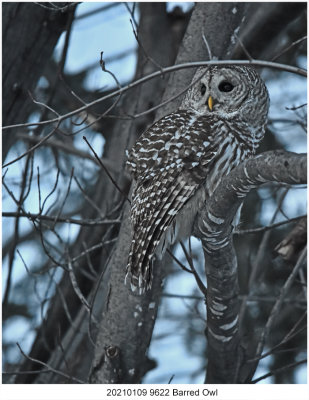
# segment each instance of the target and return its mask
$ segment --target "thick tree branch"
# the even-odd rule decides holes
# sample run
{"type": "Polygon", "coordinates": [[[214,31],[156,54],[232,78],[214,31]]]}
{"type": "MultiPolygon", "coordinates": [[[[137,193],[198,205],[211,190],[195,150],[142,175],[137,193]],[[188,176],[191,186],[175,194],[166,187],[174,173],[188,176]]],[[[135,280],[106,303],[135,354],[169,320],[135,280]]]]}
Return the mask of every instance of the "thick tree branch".
{"type": "Polygon", "coordinates": [[[219,186],[207,203],[206,207],[199,217],[196,225],[197,235],[201,238],[204,252],[207,281],[207,318],[208,360],[207,383],[224,383],[239,382],[239,367],[244,363],[240,358],[238,319],[239,311],[237,265],[236,256],[232,241],[232,222],[239,207],[249,192],[253,189],[267,182],[282,182],[290,184],[302,184],[306,182],[306,155],[291,153],[283,151],[270,151],[254,157],[244,162],[223,179],[219,186]]]}

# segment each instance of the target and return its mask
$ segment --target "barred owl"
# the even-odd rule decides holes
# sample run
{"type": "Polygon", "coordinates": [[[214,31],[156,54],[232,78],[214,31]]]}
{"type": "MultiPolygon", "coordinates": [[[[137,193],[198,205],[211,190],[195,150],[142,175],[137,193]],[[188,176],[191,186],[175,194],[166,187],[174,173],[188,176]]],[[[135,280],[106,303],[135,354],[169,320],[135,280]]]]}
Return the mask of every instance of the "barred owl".
{"type": "Polygon", "coordinates": [[[179,109],[154,123],[138,140],[129,154],[127,164],[129,170],[135,182],[131,205],[132,241],[128,261],[126,278],[130,277],[132,291],[137,290],[142,293],[151,287],[152,277],[152,263],[155,255],[161,258],[166,246],[191,234],[196,215],[216,188],[223,176],[245,159],[254,154],[264,134],[269,104],[268,92],[258,73],[253,69],[242,66],[213,66],[206,68],[199,68],[193,79],[194,83],[188,91],[179,109]]]}

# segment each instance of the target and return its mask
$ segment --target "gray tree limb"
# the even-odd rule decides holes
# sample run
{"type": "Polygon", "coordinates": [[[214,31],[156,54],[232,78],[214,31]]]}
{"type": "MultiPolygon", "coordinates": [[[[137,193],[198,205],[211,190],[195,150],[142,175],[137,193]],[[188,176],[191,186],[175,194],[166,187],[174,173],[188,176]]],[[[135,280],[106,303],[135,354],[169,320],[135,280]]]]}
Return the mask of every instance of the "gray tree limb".
{"type": "Polygon", "coordinates": [[[250,191],[267,182],[281,182],[289,184],[301,184],[306,182],[306,155],[291,153],[283,151],[269,151],[247,160],[232,171],[229,175],[225,177],[207,203],[197,222],[196,233],[201,239],[204,252],[207,281],[207,327],[206,332],[208,343],[208,365],[206,383],[237,383],[244,382],[244,372],[240,375],[240,369],[245,363],[244,355],[241,349],[238,325],[239,308],[238,291],[237,261],[232,239],[232,225],[236,212],[246,196],[250,191]]]}

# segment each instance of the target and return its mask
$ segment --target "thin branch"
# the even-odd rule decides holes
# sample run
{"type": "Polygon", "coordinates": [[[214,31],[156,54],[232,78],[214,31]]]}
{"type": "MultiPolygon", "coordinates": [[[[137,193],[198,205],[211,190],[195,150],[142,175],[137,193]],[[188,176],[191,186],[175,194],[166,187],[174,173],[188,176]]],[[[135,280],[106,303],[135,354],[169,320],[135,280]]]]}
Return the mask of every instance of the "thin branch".
{"type": "MultiPolygon", "coordinates": [[[[153,65],[161,70],[162,70],[162,68],[153,58],[149,56],[141,42],[138,36],[138,34],[134,27],[132,20],[131,18],[130,21],[131,25],[133,32],[133,33],[138,44],[143,53],[146,58],[146,60],[149,60],[153,65]]],[[[130,13],[132,13],[131,12],[128,6],[127,7],[127,3],[125,3],[126,6],[130,13]]]]}
{"type": "Polygon", "coordinates": [[[173,253],[168,248],[166,251],[173,260],[179,265],[181,269],[192,274],[193,274],[193,271],[189,269],[175,257],[173,253]]]}
{"type": "Polygon", "coordinates": [[[303,216],[300,216],[276,223],[272,224],[262,227],[255,228],[242,230],[237,230],[237,229],[232,233],[236,235],[241,235],[259,233],[264,232],[278,227],[284,225],[295,222],[307,216],[305,215],[301,215],[303,216]]]}
{"type": "MultiPolygon", "coordinates": [[[[298,106],[292,107],[285,107],[286,110],[289,110],[294,111],[307,106],[307,103],[305,103],[298,106]]],[[[292,123],[296,121],[295,120],[291,120],[292,123]]]]}
{"type": "MultiPolygon", "coordinates": [[[[264,256],[266,247],[271,233],[269,230],[266,230],[260,243],[258,249],[257,253],[254,259],[254,262],[252,266],[247,285],[247,292],[250,293],[254,282],[256,282],[259,273],[261,269],[261,265],[263,265],[261,262],[263,256],[264,256]]],[[[275,220],[282,204],[290,188],[286,188],[280,197],[277,207],[271,220],[271,225],[275,220]]],[[[239,320],[241,326],[242,322],[245,315],[246,305],[246,299],[244,298],[241,303],[239,315],[239,320]]]]}
{"type": "Polygon", "coordinates": [[[234,35],[239,43],[241,47],[248,59],[248,60],[252,61],[253,59],[253,58],[248,51],[242,41],[237,34],[238,33],[234,33],[234,35]]]}
{"type": "Polygon", "coordinates": [[[274,346],[267,352],[256,358],[247,361],[250,362],[259,361],[264,358],[274,353],[274,350],[286,343],[293,338],[303,331],[308,327],[305,326],[296,331],[296,330],[300,324],[305,318],[307,314],[307,311],[305,311],[298,321],[297,321],[293,327],[288,333],[278,344],[274,346]]]}
{"type": "Polygon", "coordinates": [[[48,221],[55,222],[55,219],[59,223],[66,223],[84,226],[96,226],[109,225],[120,224],[121,221],[117,219],[113,220],[109,220],[85,219],[77,219],[65,217],[52,216],[32,213],[28,212],[27,213],[9,212],[3,212],[1,217],[9,217],[18,218],[23,217],[27,218],[32,221],[40,220],[44,221],[48,221]]]}
{"type": "Polygon", "coordinates": [[[95,157],[98,161],[109,178],[115,187],[124,198],[131,204],[131,203],[127,196],[118,185],[108,170],[105,166],[101,161],[101,160],[85,136],[83,136],[84,141],[85,141],[93,153],[95,157]]]}
{"type": "Polygon", "coordinates": [[[29,360],[45,367],[49,371],[66,378],[75,382],[84,384],[85,382],[79,379],[68,375],[60,371],[53,368],[47,364],[39,360],[33,358],[25,354],[18,343],[16,343],[22,355],[29,360]]]}
{"type": "Polygon", "coordinates": [[[202,301],[206,299],[205,298],[204,296],[194,295],[185,295],[179,294],[165,293],[166,292],[162,293],[162,297],[173,298],[183,299],[198,300],[202,301]]]}
{"type": "Polygon", "coordinates": [[[66,27],[65,39],[63,47],[60,61],[58,67],[58,76],[61,78],[67,58],[68,51],[69,47],[69,44],[72,32],[73,23],[75,20],[75,13],[77,4],[71,8],[73,8],[73,10],[69,16],[66,27]]]}
{"type": "Polygon", "coordinates": [[[51,6],[47,6],[43,4],[41,3],[43,2],[35,2],[33,3],[40,7],[48,10],[54,12],[63,12],[70,8],[77,7],[75,6],[79,4],[79,2],[73,2],[65,6],[59,6],[51,2],[47,3],[51,6]]]}
{"type": "Polygon", "coordinates": [[[251,384],[258,383],[258,382],[267,378],[271,376],[287,370],[293,367],[303,364],[307,362],[307,359],[304,359],[297,362],[292,363],[280,368],[275,369],[264,375],[250,382],[251,384]]]}
{"type": "Polygon", "coordinates": [[[276,319],[282,304],[283,300],[290,288],[305,260],[307,251],[307,247],[305,247],[300,255],[296,264],[293,270],[280,291],[280,295],[277,300],[273,307],[267,322],[261,335],[256,351],[256,357],[259,357],[261,353],[264,346],[265,341],[269,334],[270,330],[273,325],[275,319],[276,319]]]}
{"type": "MultiPolygon", "coordinates": [[[[8,303],[12,282],[13,267],[14,267],[15,252],[19,241],[19,235],[20,219],[16,217],[14,225],[14,237],[11,249],[9,251],[9,260],[7,276],[5,289],[3,299],[2,306],[4,310],[8,303]]],[[[24,170],[22,174],[22,179],[19,197],[19,200],[17,200],[4,181],[2,182],[7,191],[17,206],[17,215],[21,211],[23,211],[23,203],[25,199],[28,195],[30,191],[31,179],[29,183],[29,189],[28,194],[25,195],[27,181],[29,162],[34,159],[29,155],[26,160],[25,166],[24,170]]],[[[31,174],[30,178],[32,178],[32,166],[31,169],[31,174]]]]}
{"type": "Polygon", "coordinates": [[[52,373],[54,372],[48,369],[43,369],[45,370],[40,370],[22,371],[2,371],[2,374],[5,375],[24,375],[35,374],[48,373],[52,373]]]}
{"type": "Polygon", "coordinates": [[[52,123],[60,123],[64,120],[73,116],[103,101],[123,93],[132,88],[164,74],[187,68],[192,68],[215,65],[233,65],[254,66],[271,68],[296,74],[307,78],[307,71],[301,68],[273,62],[260,60],[225,60],[223,61],[207,61],[201,62],[201,61],[179,64],[172,66],[163,68],[159,71],[156,71],[137,80],[120,89],[93,101],[82,107],[56,118],[40,122],[9,125],[2,128],[4,130],[21,127],[26,127],[51,124],[52,123]]]}
{"type": "Polygon", "coordinates": [[[208,53],[208,56],[209,60],[212,60],[213,58],[210,46],[206,38],[204,30],[204,27],[202,27],[202,38],[203,40],[208,53]]]}
{"type": "Polygon", "coordinates": [[[71,170],[70,178],[69,181],[67,190],[63,199],[60,205],[57,216],[56,216],[54,221],[53,228],[52,227],[53,231],[57,223],[58,218],[59,218],[62,211],[64,207],[68,197],[70,193],[72,180],[74,175],[74,166],[71,170]]]}
{"type": "Polygon", "coordinates": [[[106,245],[112,244],[115,243],[118,239],[116,238],[114,239],[108,240],[97,244],[80,253],[80,254],[72,259],[72,262],[74,262],[76,261],[87,254],[87,253],[91,253],[93,251],[97,250],[106,245]]]}
{"type": "Polygon", "coordinates": [[[299,39],[293,42],[287,47],[280,52],[271,59],[271,61],[275,61],[277,59],[282,55],[292,48],[296,46],[298,44],[306,40],[307,40],[307,36],[304,36],[299,39]]]}
{"type": "Polygon", "coordinates": [[[103,220],[105,217],[102,211],[97,205],[88,195],[85,189],[83,189],[77,178],[74,176],[75,183],[76,183],[83,196],[87,203],[89,203],[94,210],[96,210],[103,220]]]}
{"type": "Polygon", "coordinates": [[[70,276],[71,283],[75,293],[80,300],[82,304],[85,308],[88,313],[90,312],[90,306],[85,298],[82,293],[79,287],[73,268],[71,260],[69,260],[68,263],[69,276],[70,276]]]}
{"type": "MultiPolygon", "coordinates": [[[[97,272],[94,267],[92,263],[91,259],[88,252],[85,253],[88,267],[91,275],[90,275],[89,279],[94,279],[95,282],[97,278],[97,272]]],[[[87,246],[85,241],[83,241],[82,244],[83,248],[86,252],[87,249],[87,246]]]]}
{"type": "MultiPolygon", "coordinates": [[[[99,63],[103,72],[105,72],[112,76],[119,90],[122,88],[119,81],[113,72],[107,69],[106,70],[105,62],[103,58],[103,51],[101,51],[100,55],[100,59],[99,63]]],[[[120,99],[120,96],[119,97],[120,99]]]]}
{"type": "Polygon", "coordinates": [[[42,107],[50,111],[56,115],[58,117],[60,117],[60,114],[57,112],[47,104],[43,103],[39,101],[35,100],[31,92],[28,90],[29,97],[30,97],[33,103],[42,107]]]}
{"type": "MultiPolygon", "coordinates": [[[[35,145],[18,157],[9,162],[4,165],[3,164],[3,168],[8,166],[18,161],[23,158],[27,155],[31,153],[39,147],[51,137],[55,132],[61,121],[58,122],[57,120],[53,122],[57,122],[57,126],[52,129],[51,132],[50,132],[35,145]]],[[[37,125],[41,126],[42,123],[44,124],[44,121],[42,122],[37,123],[33,123],[32,126],[37,125]]],[[[21,126],[24,124],[20,124],[21,126]]]]}
{"type": "Polygon", "coordinates": [[[49,199],[56,190],[56,189],[58,185],[60,173],[60,171],[58,168],[57,173],[55,183],[53,187],[49,193],[45,198],[42,205],[42,209],[41,212],[43,212],[43,211],[48,199],[49,199]]]}
{"type": "MultiPolygon", "coordinates": [[[[275,297],[255,296],[257,295],[248,296],[240,295],[237,297],[241,300],[245,298],[247,302],[251,302],[274,303],[277,301],[277,298],[275,297]]],[[[205,301],[205,297],[204,296],[194,295],[187,295],[168,293],[163,293],[162,296],[163,297],[171,298],[188,299],[196,300],[205,301]]],[[[301,305],[305,307],[307,303],[304,299],[304,301],[297,300],[296,301],[294,297],[292,298],[287,298],[283,300],[284,303],[301,305]]],[[[188,270],[188,272],[193,272],[188,270]]]]}
{"type": "Polygon", "coordinates": [[[207,294],[207,290],[206,287],[199,276],[194,266],[194,265],[193,261],[186,249],[182,241],[180,241],[180,244],[187,260],[189,264],[191,270],[195,278],[199,288],[206,298],[207,294]]]}

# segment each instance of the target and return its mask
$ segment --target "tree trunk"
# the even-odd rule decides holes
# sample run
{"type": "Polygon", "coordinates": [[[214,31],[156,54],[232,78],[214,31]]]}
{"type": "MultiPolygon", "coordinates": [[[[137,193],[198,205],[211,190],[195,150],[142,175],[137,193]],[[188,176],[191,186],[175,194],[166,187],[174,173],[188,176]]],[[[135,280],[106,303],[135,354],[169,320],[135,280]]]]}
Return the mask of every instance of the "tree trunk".
{"type": "MultiPolygon", "coordinates": [[[[3,45],[2,58],[3,62],[2,77],[3,102],[2,107],[2,121],[3,125],[9,125],[26,122],[33,104],[28,92],[33,93],[38,80],[42,76],[45,66],[50,59],[56,44],[61,34],[65,29],[70,15],[74,10],[74,8],[67,8],[63,11],[50,10],[33,3],[23,3],[5,2],[2,6],[2,35],[3,45]]],[[[5,130],[3,136],[3,161],[15,140],[16,130],[5,130]]],[[[64,7],[70,3],[56,3],[60,7],[64,7]]]]}

